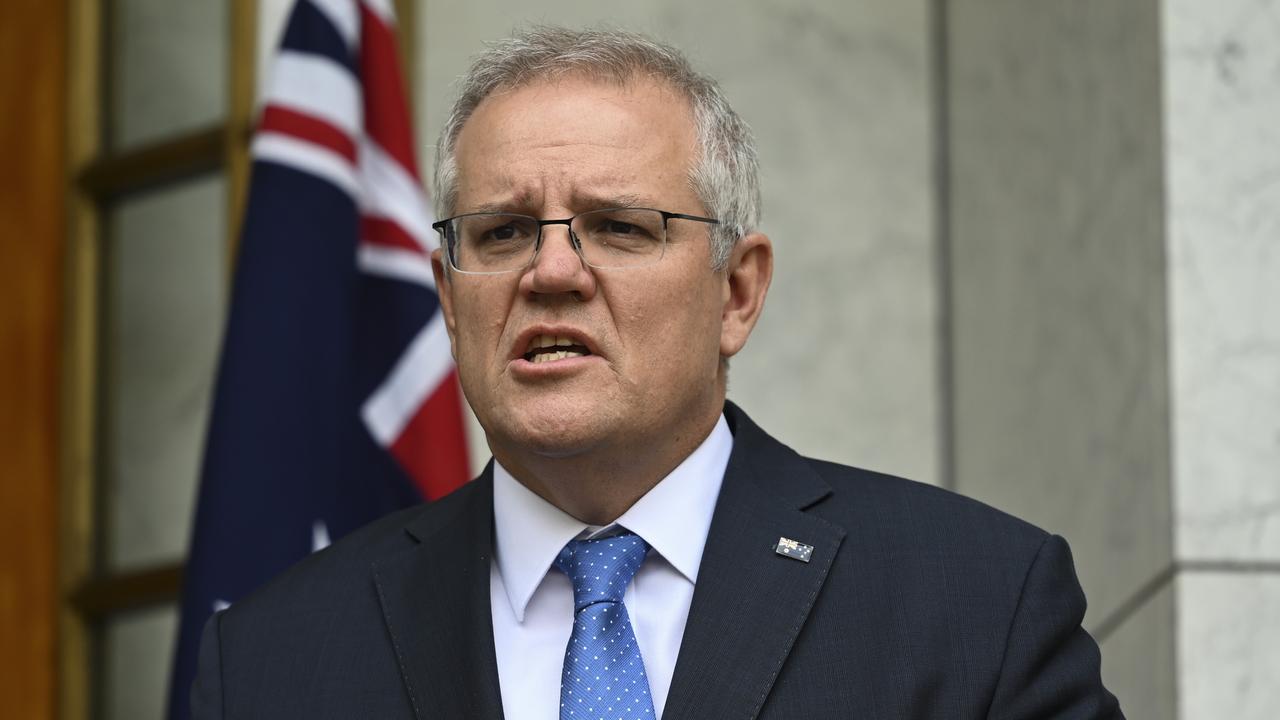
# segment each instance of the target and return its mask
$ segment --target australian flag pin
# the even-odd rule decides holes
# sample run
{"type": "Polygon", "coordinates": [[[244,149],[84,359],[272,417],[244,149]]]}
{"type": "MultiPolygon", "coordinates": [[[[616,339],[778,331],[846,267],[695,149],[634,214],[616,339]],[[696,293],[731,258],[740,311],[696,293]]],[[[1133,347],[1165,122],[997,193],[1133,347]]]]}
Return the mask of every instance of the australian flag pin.
{"type": "Polygon", "coordinates": [[[810,561],[814,547],[785,537],[780,537],[778,542],[774,547],[775,552],[780,555],[807,563],[810,561]]]}

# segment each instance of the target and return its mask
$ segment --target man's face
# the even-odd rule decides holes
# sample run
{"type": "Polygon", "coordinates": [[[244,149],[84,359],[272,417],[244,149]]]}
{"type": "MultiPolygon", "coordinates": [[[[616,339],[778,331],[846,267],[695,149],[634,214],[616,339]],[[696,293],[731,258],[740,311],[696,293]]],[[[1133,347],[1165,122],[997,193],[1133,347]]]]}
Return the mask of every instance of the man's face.
{"type": "MultiPolygon", "coordinates": [[[[665,255],[653,265],[620,269],[588,268],[571,247],[566,226],[547,226],[538,259],[529,268],[503,275],[444,275],[436,268],[462,385],[498,459],[515,472],[530,456],[561,457],[596,451],[661,453],[666,446],[689,444],[689,434],[707,431],[723,400],[719,361],[722,349],[722,313],[730,292],[725,272],[712,272],[707,224],[675,219],[669,223],[665,255]],[[529,353],[546,339],[567,338],[589,354],[544,362],[529,353]]],[[[697,145],[688,101],[652,80],[637,78],[624,87],[583,78],[567,78],[494,94],[482,102],[464,126],[457,140],[458,194],[454,212],[506,211],[555,220],[593,209],[629,205],[697,215],[707,214],[687,179],[697,145]]]]}

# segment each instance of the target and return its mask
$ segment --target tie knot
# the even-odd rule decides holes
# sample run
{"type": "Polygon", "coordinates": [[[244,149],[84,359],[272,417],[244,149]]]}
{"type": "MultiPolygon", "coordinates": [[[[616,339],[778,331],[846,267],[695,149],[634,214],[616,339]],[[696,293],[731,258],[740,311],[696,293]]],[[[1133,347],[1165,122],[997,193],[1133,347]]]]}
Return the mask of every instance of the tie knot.
{"type": "Polygon", "coordinates": [[[567,575],[573,584],[576,612],[596,602],[622,602],[626,588],[643,562],[649,546],[638,536],[631,532],[604,538],[570,541],[561,551],[555,561],[554,565],[567,575]]]}

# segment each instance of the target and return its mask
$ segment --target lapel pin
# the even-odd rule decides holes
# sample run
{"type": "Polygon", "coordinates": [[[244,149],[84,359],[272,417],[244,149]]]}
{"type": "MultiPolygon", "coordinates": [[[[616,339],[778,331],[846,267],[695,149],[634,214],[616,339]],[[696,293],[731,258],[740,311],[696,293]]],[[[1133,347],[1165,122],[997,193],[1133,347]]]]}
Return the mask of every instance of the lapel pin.
{"type": "Polygon", "coordinates": [[[780,555],[807,563],[810,561],[814,547],[785,537],[780,537],[778,542],[774,547],[775,552],[780,555]]]}

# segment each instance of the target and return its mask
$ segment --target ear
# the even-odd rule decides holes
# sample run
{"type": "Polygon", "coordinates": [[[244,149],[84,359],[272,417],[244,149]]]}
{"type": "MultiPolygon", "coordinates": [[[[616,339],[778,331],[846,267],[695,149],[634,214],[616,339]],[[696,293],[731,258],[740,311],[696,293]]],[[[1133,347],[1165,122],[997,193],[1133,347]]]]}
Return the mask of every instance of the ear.
{"type": "Polygon", "coordinates": [[[438,296],[450,341],[451,352],[456,362],[456,317],[454,312],[451,277],[445,268],[442,249],[438,248],[431,252],[431,264],[438,296]]]}
{"type": "Polygon", "coordinates": [[[773,266],[773,257],[771,241],[764,233],[752,232],[740,239],[735,246],[725,271],[724,299],[722,314],[720,353],[723,358],[731,357],[742,349],[762,312],[766,295],[771,281],[773,266]]]}

